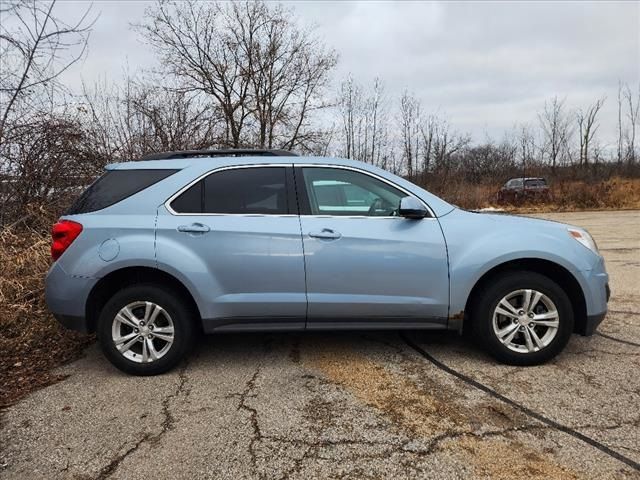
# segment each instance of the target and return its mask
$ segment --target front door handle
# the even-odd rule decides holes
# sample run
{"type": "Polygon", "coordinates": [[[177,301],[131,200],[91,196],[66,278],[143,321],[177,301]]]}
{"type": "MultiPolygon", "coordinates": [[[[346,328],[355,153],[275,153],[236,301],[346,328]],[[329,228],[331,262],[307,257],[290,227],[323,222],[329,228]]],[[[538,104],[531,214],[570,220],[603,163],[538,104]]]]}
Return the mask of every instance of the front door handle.
{"type": "Polygon", "coordinates": [[[210,227],[201,223],[196,222],[189,225],[181,225],[177,227],[178,232],[191,233],[206,233],[210,231],[210,227]]]}
{"type": "Polygon", "coordinates": [[[341,235],[340,233],[328,228],[325,228],[321,230],[323,231],[317,232],[310,232],[308,236],[321,239],[338,239],[342,236],[341,235]]]}

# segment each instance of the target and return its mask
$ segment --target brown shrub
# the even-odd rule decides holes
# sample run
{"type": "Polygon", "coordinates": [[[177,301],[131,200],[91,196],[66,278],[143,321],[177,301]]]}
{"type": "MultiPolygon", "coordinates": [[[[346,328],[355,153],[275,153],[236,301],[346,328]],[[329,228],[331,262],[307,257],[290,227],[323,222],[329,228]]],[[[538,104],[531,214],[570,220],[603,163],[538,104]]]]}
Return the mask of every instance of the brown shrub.
{"type": "MultiPolygon", "coordinates": [[[[48,233],[21,225],[0,229],[0,353],[0,407],[9,405],[34,389],[54,382],[60,378],[51,372],[53,368],[76,358],[81,354],[83,348],[92,340],[91,336],[83,335],[63,329],[47,310],[44,300],[44,278],[50,263],[50,246],[48,233]]],[[[46,224],[47,214],[39,209],[28,214],[32,224],[46,224]]]]}

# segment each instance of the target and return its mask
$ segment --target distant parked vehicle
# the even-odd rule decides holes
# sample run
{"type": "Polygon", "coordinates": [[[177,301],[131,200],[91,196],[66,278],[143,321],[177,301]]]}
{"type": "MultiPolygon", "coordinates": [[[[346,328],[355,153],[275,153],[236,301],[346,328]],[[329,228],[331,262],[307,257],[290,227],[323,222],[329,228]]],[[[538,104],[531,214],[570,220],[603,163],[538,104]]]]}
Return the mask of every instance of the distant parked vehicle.
{"type": "Polygon", "coordinates": [[[527,200],[527,201],[548,200],[550,197],[550,190],[547,182],[544,178],[536,177],[512,178],[498,191],[497,196],[498,203],[518,203],[527,200]]]}

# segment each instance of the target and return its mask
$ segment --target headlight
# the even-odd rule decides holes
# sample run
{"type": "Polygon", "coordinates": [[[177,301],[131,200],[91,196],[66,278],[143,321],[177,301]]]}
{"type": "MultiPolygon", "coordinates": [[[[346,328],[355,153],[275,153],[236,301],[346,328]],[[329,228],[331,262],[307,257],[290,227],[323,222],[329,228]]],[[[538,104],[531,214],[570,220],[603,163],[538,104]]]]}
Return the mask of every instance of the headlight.
{"type": "Polygon", "coordinates": [[[595,241],[587,231],[579,229],[570,228],[567,229],[570,236],[576,240],[584,246],[592,251],[597,254],[599,253],[597,245],[595,241]]]}

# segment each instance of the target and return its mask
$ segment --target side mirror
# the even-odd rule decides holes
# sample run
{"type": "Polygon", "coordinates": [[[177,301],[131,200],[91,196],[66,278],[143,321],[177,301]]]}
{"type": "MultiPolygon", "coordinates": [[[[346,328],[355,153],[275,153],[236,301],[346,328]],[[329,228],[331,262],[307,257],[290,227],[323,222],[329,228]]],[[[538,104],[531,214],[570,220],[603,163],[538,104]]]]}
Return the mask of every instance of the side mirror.
{"type": "Polygon", "coordinates": [[[429,215],[428,211],[422,202],[415,197],[411,196],[407,196],[401,199],[399,208],[398,212],[399,216],[411,219],[420,219],[429,215]]]}

